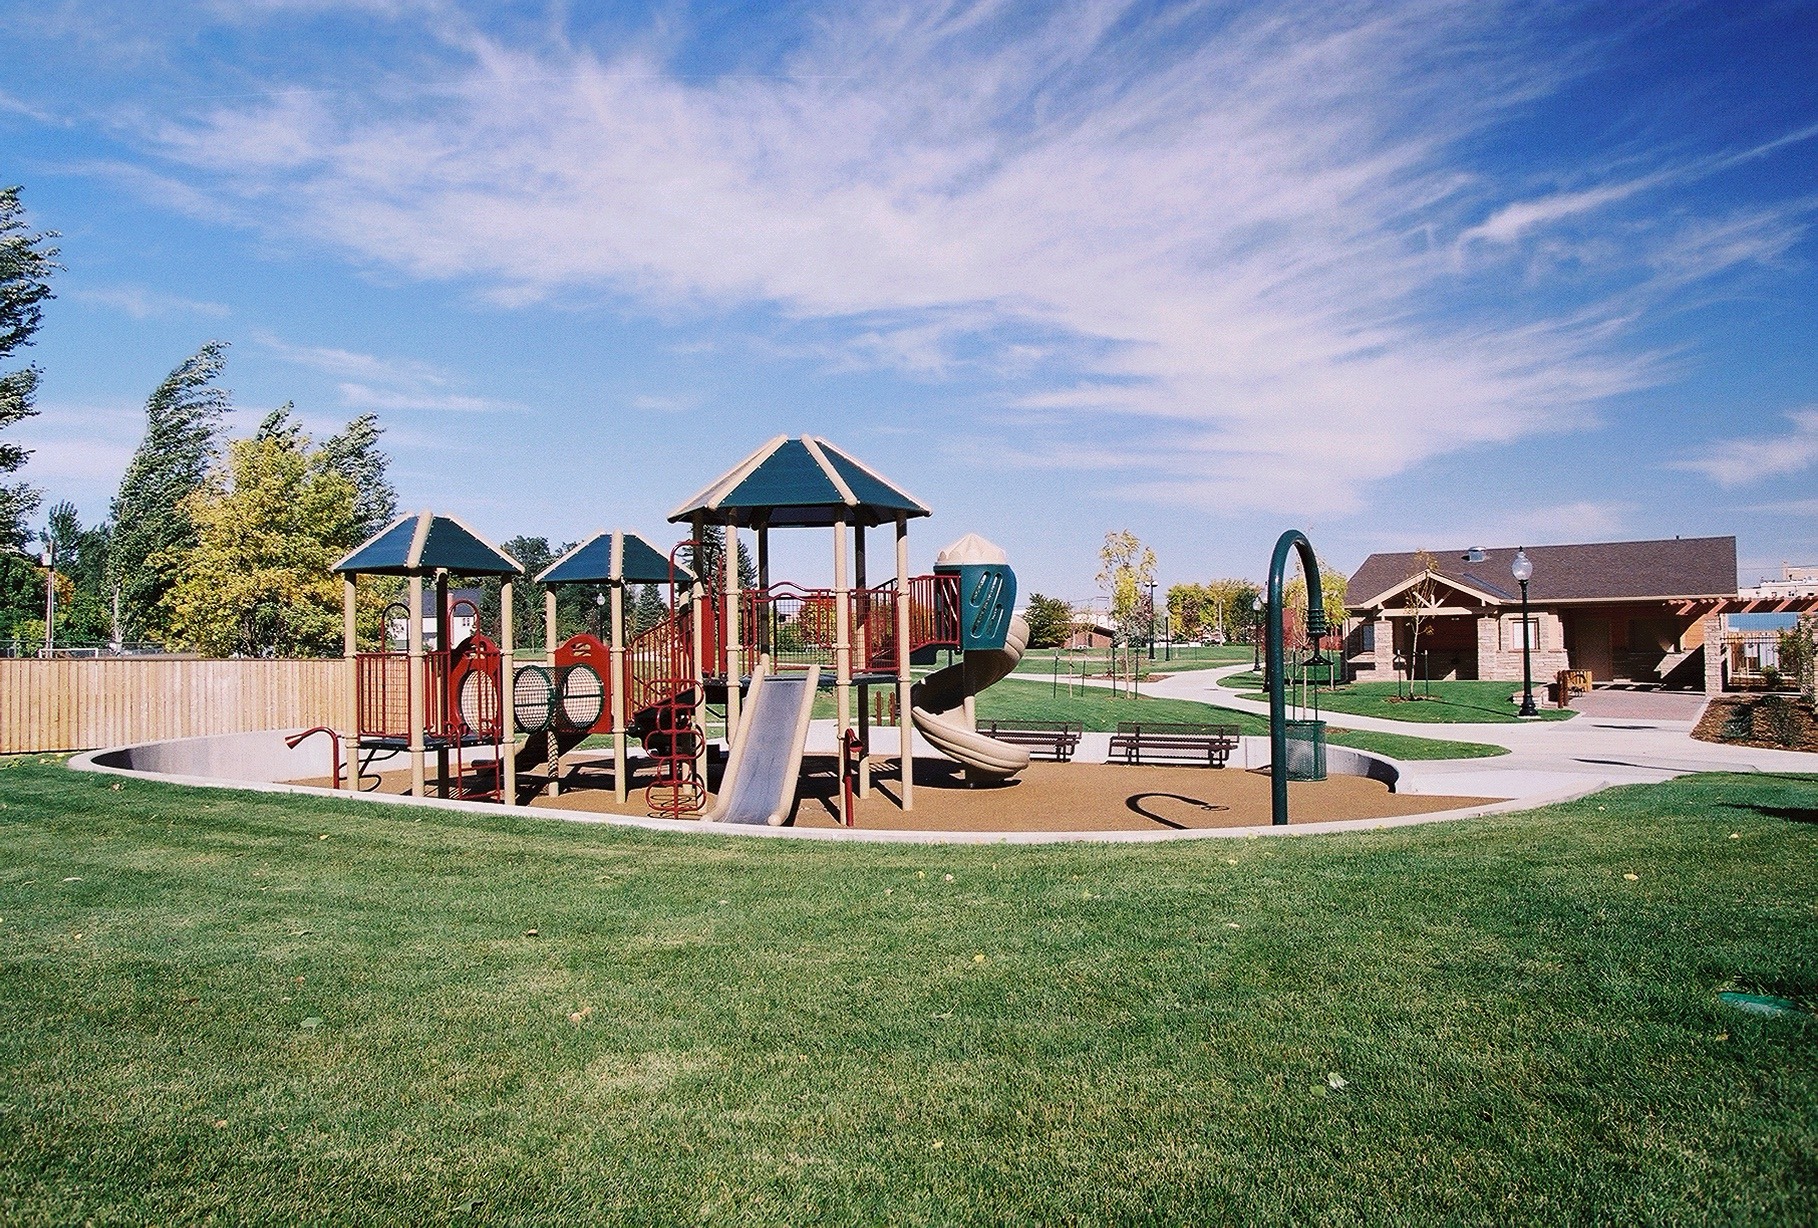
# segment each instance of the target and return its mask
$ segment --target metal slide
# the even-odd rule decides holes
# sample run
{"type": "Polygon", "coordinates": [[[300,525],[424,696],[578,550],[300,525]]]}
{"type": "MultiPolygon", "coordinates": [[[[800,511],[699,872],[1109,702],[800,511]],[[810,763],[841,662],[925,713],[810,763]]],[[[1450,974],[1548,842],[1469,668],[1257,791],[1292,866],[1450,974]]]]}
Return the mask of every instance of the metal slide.
{"type": "Polygon", "coordinates": [[[788,819],[794,806],[803,753],[819,676],[819,666],[812,666],[803,674],[772,675],[761,669],[753,677],[736,738],[712,808],[705,817],[710,822],[780,825],[788,819]]]}
{"type": "Polygon", "coordinates": [[[997,683],[1013,671],[1026,647],[1030,630],[1021,615],[1011,616],[1002,650],[969,650],[961,662],[940,670],[914,685],[911,693],[912,717],[918,732],[942,753],[965,766],[969,781],[1002,781],[1026,769],[1031,764],[1028,749],[1004,743],[969,729],[962,719],[949,719],[942,715],[962,706],[965,699],[997,683]]]}

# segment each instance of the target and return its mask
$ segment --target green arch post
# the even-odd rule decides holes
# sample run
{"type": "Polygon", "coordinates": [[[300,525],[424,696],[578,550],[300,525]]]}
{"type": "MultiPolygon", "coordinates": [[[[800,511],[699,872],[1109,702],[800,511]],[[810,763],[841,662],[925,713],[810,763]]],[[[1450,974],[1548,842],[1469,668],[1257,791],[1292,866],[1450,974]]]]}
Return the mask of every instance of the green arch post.
{"type": "Polygon", "coordinates": [[[1307,634],[1316,640],[1327,632],[1317,558],[1307,536],[1298,529],[1289,529],[1280,536],[1273,552],[1268,581],[1267,639],[1270,707],[1271,764],[1271,812],[1273,825],[1288,825],[1287,740],[1285,721],[1283,594],[1284,571],[1290,548],[1298,549],[1307,580],[1308,594],[1307,634]]]}

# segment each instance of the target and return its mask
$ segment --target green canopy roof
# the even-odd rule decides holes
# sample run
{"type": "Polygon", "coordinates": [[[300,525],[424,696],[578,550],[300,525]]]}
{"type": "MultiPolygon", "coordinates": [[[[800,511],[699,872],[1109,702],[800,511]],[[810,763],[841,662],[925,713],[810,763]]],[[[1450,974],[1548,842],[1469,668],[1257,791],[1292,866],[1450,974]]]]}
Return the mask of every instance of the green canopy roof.
{"type": "Polygon", "coordinates": [[[522,574],[522,567],[515,559],[485,540],[456,517],[424,511],[400,516],[334,566],[332,570],[341,573],[406,575],[423,575],[444,569],[457,574],[473,576],[491,575],[508,576],[522,574]]]}
{"type": "MultiPolygon", "coordinates": [[[[538,583],[551,584],[587,582],[594,583],[668,583],[671,577],[669,558],[636,533],[602,531],[589,538],[560,558],[536,578],[538,583]]],[[[692,583],[694,577],[687,567],[677,562],[675,577],[678,582],[692,583]]]]}
{"type": "Polygon", "coordinates": [[[703,512],[712,523],[723,524],[730,518],[740,527],[822,527],[834,524],[843,512],[849,524],[871,526],[894,522],[897,516],[924,517],[931,514],[928,508],[870,468],[824,439],[811,436],[774,438],[671,514],[670,522],[686,522],[703,512]]]}

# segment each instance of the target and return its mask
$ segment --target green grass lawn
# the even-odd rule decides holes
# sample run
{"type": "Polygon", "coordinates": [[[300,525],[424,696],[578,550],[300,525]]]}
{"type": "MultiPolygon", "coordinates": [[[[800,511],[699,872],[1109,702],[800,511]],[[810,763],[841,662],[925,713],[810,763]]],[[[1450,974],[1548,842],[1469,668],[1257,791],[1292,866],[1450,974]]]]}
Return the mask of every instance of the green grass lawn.
{"type": "Polygon", "coordinates": [[[0,1217],[11,1223],[104,1221],[819,1222],[1686,1222],[1811,1223],[1818,1211],[1818,1019],[1736,1015],[1715,994],[1734,987],[1818,1003],[1818,777],[1727,776],[1624,789],[1540,812],[1356,835],[1138,846],[902,847],[678,837],[517,817],[471,816],[90,778],[30,760],[0,770],[0,1217]]]}
{"type": "MultiPolygon", "coordinates": [[[[1422,699],[1397,702],[1398,685],[1394,682],[1351,683],[1335,690],[1319,689],[1320,708],[1343,713],[1422,723],[1517,723],[1516,708],[1509,696],[1521,688],[1516,683],[1473,680],[1444,680],[1414,684],[1422,699]],[[1425,697],[1430,684],[1431,696],[1425,697]]],[[[1219,680],[1221,686],[1240,691],[1261,691],[1261,675],[1248,671],[1219,680]]],[[[1576,715],[1575,711],[1546,706],[1540,689],[1535,690],[1541,720],[1565,720],[1576,715]]],[[[1404,694],[1411,689],[1405,682],[1399,688],[1404,694]]]]}
{"type": "MultiPolygon", "coordinates": [[[[1190,700],[1118,695],[1104,687],[1078,688],[1069,696],[1063,683],[1056,696],[1053,686],[1011,678],[988,689],[978,696],[977,709],[980,720],[1077,721],[1088,731],[1114,731],[1119,721],[1148,720],[1162,722],[1222,723],[1238,725],[1246,736],[1266,736],[1269,730],[1267,717],[1190,700]]],[[[1382,734],[1328,727],[1328,742],[1405,759],[1443,759],[1489,757],[1508,753],[1505,748],[1483,743],[1446,741],[1395,734],[1382,734]]]]}
{"type": "MultiPolygon", "coordinates": [[[[1156,659],[1149,662],[1146,652],[1138,653],[1139,665],[1152,676],[1218,667],[1251,660],[1253,651],[1247,646],[1225,645],[1218,646],[1180,645],[1174,648],[1169,660],[1165,646],[1158,646],[1156,659]]],[[[1016,673],[1053,677],[1058,659],[1060,676],[1064,682],[1070,666],[1075,675],[1087,667],[1097,676],[1105,672],[1106,653],[1102,650],[1089,654],[1050,649],[1035,649],[1027,651],[1017,665],[1016,673]]]]}

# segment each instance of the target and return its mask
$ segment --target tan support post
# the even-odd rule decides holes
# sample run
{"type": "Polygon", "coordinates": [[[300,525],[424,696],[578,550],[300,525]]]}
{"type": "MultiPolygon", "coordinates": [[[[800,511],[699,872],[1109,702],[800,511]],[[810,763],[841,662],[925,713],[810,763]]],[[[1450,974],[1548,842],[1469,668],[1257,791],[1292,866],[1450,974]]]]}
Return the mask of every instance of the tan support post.
{"type": "Polygon", "coordinates": [[[851,681],[850,620],[851,591],[849,587],[847,563],[847,511],[842,505],[834,525],[835,652],[837,729],[839,747],[844,748],[846,735],[852,724],[850,685],[851,681]]]}
{"type": "Polygon", "coordinates": [[[614,552],[621,557],[613,559],[613,569],[619,573],[619,578],[612,583],[610,598],[610,635],[609,654],[611,713],[613,732],[615,800],[622,804],[628,800],[628,765],[626,723],[626,697],[624,617],[624,587],[622,567],[623,540],[621,534],[614,533],[614,552]]]}
{"type": "Polygon", "coordinates": [[[694,615],[692,620],[694,683],[697,701],[693,721],[698,736],[696,764],[697,778],[704,784],[708,778],[708,759],[706,731],[706,700],[705,683],[706,673],[704,620],[707,612],[705,577],[700,575],[702,546],[705,538],[705,514],[698,511],[693,518],[693,550],[691,555],[692,569],[697,573],[690,594],[694,615]]]}
{"type": "Polygon", "coordinates": [[[358,791],[359,783],[358,749],[359,725],[358,703],[359,689],[357,655],[357,579],[353,573],[344,573],[343,592],[344,656],[346,662],[345,723],[342,738],[342,750],[346,765],[344,774],[347,788],[358,791]]]}
{"type": "Polygon", "coordinates": [[[422,797],[426,792],[423,729],[425,713],[424,676],[424,638],[422,614],[423,584],[421,575],[411,575],[408,581],[408,600],[410,610],[407,623],[408,631],[407,713],[411,774],[411,791],[413,796],[422,797]]]}
{"type": "Polygon", "coordinates": [[[545,640],[546,646],[545,664],[552,672],[555,666],[555,657],[557,645],[557,600],[553,585],[545,588],[544,599],[545,640]]]}
{"type": "Polygon", "coordinates": [[[514,587],[509,578],[502,580],[500,598],[501,617],[500,640],[501,670],[500,684],[501,700],[501,732],[499,745],[502,799],[506,806],[516,806],[516,765],[514,587]]]}
{"type": "Polygon", "coordinates": [[[727,681],[726,721],[728,748],[737,734],[741,719],[742,697],[740,688],[742,671],[741,666],[742,634],[740,624],[741,593],[737,565],[739,543],[736,513],[728,514],[725,530],[725,547],[723,560],[725,603],[724,616],[727,681]]]}
{"type": "Polygon", "coordinates": [[[910,605],[911,599],[906,515],[899,514],[896,519],[896,556],[897,590],[896,625],[898,689],[898,717],[900,744],[901,782],[901,804],[904,811],[913,809],[913,722],[911,718],[910,605]]]}
{"type": "Polygon", "coordinates": [[[767,672],[774,668],[773,654],[775,645],[772,638],[774,634],[774,607],[769,598],[770,572],[768,523],[760,523],[757,528],[757,551],[758,585],[765,598],[759,605],[758,633],[759,637],[760,663],[767,672]]]}
{"type": "MultiPolygon", "coordinates": [[[[866,595],[866,619],[857,630],[857,642],[860,672],[868,672],[873,646],[870,641],[870,615],[866,559],[866,526],[861,523],[855,526],[854,553],[855,589],[866,595]]],[[[858,688],[857,723],[861,746],[859,765],[858,795],[862,800],[870,795],[870,762],[871,744],[869,706],[870,688],[864,684],[858,688]]]]}

